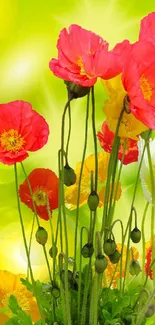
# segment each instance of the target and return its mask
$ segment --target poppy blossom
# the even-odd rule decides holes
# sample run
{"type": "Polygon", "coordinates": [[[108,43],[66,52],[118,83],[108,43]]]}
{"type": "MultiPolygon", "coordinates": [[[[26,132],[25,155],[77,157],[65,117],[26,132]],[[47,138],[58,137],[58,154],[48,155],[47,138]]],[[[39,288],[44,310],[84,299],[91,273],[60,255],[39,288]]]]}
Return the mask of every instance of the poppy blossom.
{"type": "MultiPolygon", "coordinates": [[[[80,196],[79,205],[80,207],[87,203],[88,198],[90,193],[91,184],[90,177],[91,171],[95,172],[95,158],[94,154],[92,154],[86,158],[84,163],[80,190],[80,196]]],[[[98,207],[103,207],[105,199],[105,184],[104,184],[107,179],[108,173],[109,154],[105,152],[98,152],[98,189],[99,203],[98,207]]],[[[79,162],[76,166],[75,172],[76,174],[76,183],[66,188],[65,195],[65,201],[66,207],[70,210],[75,210],[77,206],[77,199],[78,195],[79,181],[81,166],[81,162],[79,162]]],[[[119,199],[121,195],[121,185],[119,184],[117,189],[117,193],[116,200],[120,200],[119,199]]],[[[115,187],[116,189],[116,185],[115,183],[115,187]]]]}
{"type": "Polygon", "coordinates": [[[0,270],[0,306],[4,311],[0,313],[0,324],[2,325],[6,324],[7,321],[14,316],[12,312],[9,307],[9,299],[12,294],[17,300],[18,304],[22,309],[24,311],[29,314],[30,314],[31,317],[33,322],[34,322],[40,319],[40,315],[37,304],[36,300],[33,296],[31,292],[27,290],[26,286],[24,286],[20,280],[20,278],[25,278],[25,276],[21,274],[17,274],[17,275],[7,271],[0,270]]]}
{"type": "MultiPolygon", "coordinates": [[[[107,152],[111,152],[114,138],[114,133],[111,131],[110,130],[108,126],[107,121],[103,121],[105,122],[102,125],[102,132],[98,132],[97,136],[100,142],[101,147],[107,152]]],[[[138,161],[138,150],[137,141],[129,138],[127,139],[126,140],[126,147],[125,154],[123,162],[124,165],[126,165],[130,163],[138,161]]],[[[123,138],[121,138],[119,150],[118,155],[118,159],[122,161],[122,157],[124,149],[124,143],[125,139],[123,138]]]]}
{"type": "Polygon", "coordinates": [[[64,80],[73,82],[82,86],[89,87],[93,86],[96,82],[98,77],[106,79],[112,78],[121,72],[121,62],[119,54],[112,51],[108,51],[108,43],[99,36],[92,32],[84,29],[78,25],[72,24],[68,29],[64,28],[60,33],[59,38],[57,43],[58,55],[58,59],[52,59],[49,64],[49,66],[53,73],[58,77],[64,80]]]}
{"type": "Polygon", "coordinates": [[[152,42],[146,41],[139,41],[132,45],[132,50],[129,51],[129,55],[125,61],[124,68],[122,74],[122,80],[126,94],[125,101],[126,99],[126,107],[128,111],[132,113],[135,117],[149,128],[151,129],[155,129],[155,67],[155,47],[152,42]]]}
{"type": "MultiPolygon", "coordinates": [[[[126,96],[126,92],[123,86],[122,80],[121,78],[121,74],[117,76],[116,77],[109,80],[102,80],[102,83],[106,91],[109,98],[105,100],[103,110],[106,117],[109,129],[114,133],[115,133],[118,122],[119,117],[122,110],[123,105],[125,96],[126,96]]],[[[129,114],[125,111],[124,111],[121,122],[119,128],[118,135],[122,138],[130,138],[134,140],[138,140],[138,135],[148,129],[147,128],[147,127],[136,118],[133,114],[129,114]]]]}
{"type": "Polygon", "coordinates": [[[151,269],[150,268],[152,261],[152,248],[151,246],[147,249],[146,256],[145,271],[146,275],[147,275],[149,276],[152,281],[153,279],[153,270],[151,269]]]}
{"type": "Polygon", "coordinates": [[[51,170],[42,168],[38,168],[34,170],[29,174],[28,179],[30,183],[33,195],[33,201],[32,203],[32,198],[30,193],[28,183],[26,179],[23,184],[21,184],[19,188],[19,192],[20,200],[25,204],[33,211],[34,211],[33,202],[34,202],[36,209],[37,213],[39,217],[45,220],[49,220],[49,216],[47,208],[47,201],[49,202],[49,206],[51,214],[52,214],[52,210],[56,209],[58,206],[58,190],[59,182],[58,178],[55,173],[51,170]]]}
{"type": "Polygon", "coordinates": [[[145,41],[146,40],[151,41],[155,46],[155,12],[153,12],[149,14],[142,19],[141,22],[139,37],[139,40],[145,41]]]}
{"type": "Polygon", "coordinates": [[[43,147],[47,142],[49,133],[49,129],[48,125],[43,117],[35,111],[32,108],[31,104],[27,102],[21,101],[16,101],[5,104],[0,104],[0,161],[5,164],[11,165],[22,161],[28,157],[28,151],[36,151],[43,147]]]}

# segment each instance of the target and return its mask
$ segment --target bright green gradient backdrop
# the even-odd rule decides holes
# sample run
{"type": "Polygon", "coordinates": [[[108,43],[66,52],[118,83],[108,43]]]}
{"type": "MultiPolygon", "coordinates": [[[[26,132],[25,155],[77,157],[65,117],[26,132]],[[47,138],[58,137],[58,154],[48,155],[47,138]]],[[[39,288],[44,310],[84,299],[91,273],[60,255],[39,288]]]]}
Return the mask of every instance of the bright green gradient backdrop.
{"type": "MultiPolygon", "coordinates": [[[[78,24],[99,34],[110,43],[110,47],[126,38],[132,42],[137,40],[140,21],[142,17],[154,10],[154,1],[121,1],[113,0],[109,1],[89,0],[76,1],[72,0],[63,1],[41,0],[19,0],[0,0],[0,48],[1,52],[0,69],[1,80],[0,95],[0,102],[4,103],[18,99],[29,101],[36,110],[43,115],[50,125],[50,135],[48,143],[41,151],[32,154],[24,163],[27,173],[38,167],[50,168],[57,173],[57,152],[60,147],[60,125],[63,108],[66,98],[66,92],[63,82],[52,75],[48,67],[49,60],[57,55],[56,44],[59,32],[62,28],[74,23],[78,24]]],[[[15,192],[13,167],[5,166],[0,163],[0,268],[19,273],[25,273],[26,267],[26,261],[17,210],[15,192]]],[[[69,152],[70,164],[74,168],[77,162],[81,160],[83,144],[86,98],[72,102],[72,134],[69,152]]],[[[123,193],[116,210],[115,218],[119,217],[126,222],[128,216],[137,164],[132,164],[124,169],[122,177],[123,193]]],[[[41,247],[33,239],[32,262],[37,276],[45,278],[47,274],[41,247]]],[[[96,97],[96,121],[97,131],[101,128],[104,117],[102,109],[105,96],[100,80],[95,87],[96,97]]],[[[69,212],[68,218],[70,254],[72,254],[75,212],[69,212]]],[[[28,208],[22,205],[23,214],[25,222],[26,234],[30,234],[32,214],[28,208]]],[[[145,202],[139,185],[136,205],[140,222],[145,202]]],[[[89,219],[88,210],[84,206],[80,211],[80,225],[86,225],[89,219]]],[[[93,152],[92,132],[90,122],[87,156],[93,152]]],[[[148,226],[151,222],[148,217],[146,224],[146,236],[148,240],[150,235],[148,226]]],[[[24,177],[19,164],[19,182],[23,181],[24,177]]],[[[49,229],[48,222],[41,221],[41,225],[49,229]]],[[[53,213],[53,222],[56,223],[57,213],[53,213]]],[[[98,224],[101,218],[102,211],[98,212],[98,224]]],[[[118,228],[117,233],[117,240],[120,241],[118,228]]],[[[48,243],[48,249],[51,245],[50,237],[48,243]]]]}

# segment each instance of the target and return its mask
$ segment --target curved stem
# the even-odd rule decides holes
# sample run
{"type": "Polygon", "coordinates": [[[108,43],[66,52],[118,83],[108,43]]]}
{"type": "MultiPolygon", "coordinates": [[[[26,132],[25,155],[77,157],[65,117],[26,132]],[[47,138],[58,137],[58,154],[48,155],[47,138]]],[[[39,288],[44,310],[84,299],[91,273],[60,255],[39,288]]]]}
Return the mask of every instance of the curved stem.
{"type": "MultiPolygon", "coordinates": [[[[33,218],[31,231],[29,243],[29,249],[28,247],[29,251],[29,257],[30,255],[31,250],[32,238],[34,229],[35,219],[35,213],[33,217],[33,218]]],[[[28,265],[27,272],[27,278],[29,281],[29,267],[28,265]]]]}
{"type": "MultiPolygon", "coordinates": [[[[33,198],[33,194],[30,182],[27,176],[23,163],[21,162],[22,169],[26,179],[30,194],[32,201],[33,208],[35,215],[38,227],[40,227],[40,224],[39,219],[37,213],[36,206],[33,198]]],[[[52,279],[49,263],[46,250],[45,246],[44,244],[43,249],[45,258],[47,266],[50,279],[52,285],[52,279]]]]}
{"type": "Polygon", "coordinates": [[[45,325],[45,322],[43,310],[38,296],[37,294],[35,282],[32,269],[31,264],[29,253],[29,250],[27,244],[25,232],[23,220],[21,210],[19,197],[18,192],[18,181],[17,168],[16,164],[14,164],[15,182],[16,187],[16,191],[17,203],[19,216],[21,227],[24,243],[27,259],[30,272],[30,273],[34,294],[36,298],[42,321],[42,324],[45,325]]]}
{"type": "Polygon", "coordinates": [[[83,153],[81,165],[79,179],[78,187],[77,200],[76,218],[75,225],[75,231],[74,248],[74,267],[73,271],[75,272],[76,267],[76,263],[77,245],[77,236],[78,230],[79,212],[80,194],[80,190],[81,186],[82,176],[84,163],[86,152],[87,144],[88,128],[89,110],[89,103],[90,93],[88,93],[87,98],[86,118],[85,131],[85,137],[83,153]]]}
{"type": "Polygon", "coordinates": [[[142,224],[141,228],[142,232],[142,282],[144,282],[145,268],[145,231],[144,227],[145,221],[146,216],[149,205],[149,203],[147,202],[145,207],[142,219],[142,224]]]}

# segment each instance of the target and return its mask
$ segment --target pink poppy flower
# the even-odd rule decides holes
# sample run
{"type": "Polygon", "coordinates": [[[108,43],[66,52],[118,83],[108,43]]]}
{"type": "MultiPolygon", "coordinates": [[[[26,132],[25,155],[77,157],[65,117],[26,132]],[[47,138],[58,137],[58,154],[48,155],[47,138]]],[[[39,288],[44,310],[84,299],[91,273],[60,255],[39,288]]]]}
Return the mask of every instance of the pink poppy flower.
{"type": "Polygon", "coordinates": [[[108,51],[108,43],[99,36],[92,32],[84,29],[82,27],[72,24],[68,29],[64,28],[60,33],[59,38],[57,43],[58,53],[58,59],[52,59],[49,64],[49,66],[53,73],[58,77],[64,80],[73,82],[82,86],[89,87],[93,86],[96,82],[98,77],[100,77],[104,79],[108,79],[112,78],[121,72],[121,63],[120,56],[112,51],[108,51]]]}

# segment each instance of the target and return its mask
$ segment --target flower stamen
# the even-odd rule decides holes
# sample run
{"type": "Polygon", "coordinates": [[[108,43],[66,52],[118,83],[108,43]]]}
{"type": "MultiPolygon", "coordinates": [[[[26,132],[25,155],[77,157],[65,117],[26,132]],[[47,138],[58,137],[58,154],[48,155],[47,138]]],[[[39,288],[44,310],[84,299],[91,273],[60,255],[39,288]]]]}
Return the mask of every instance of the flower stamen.
{"type": "Polygon", "coordinates": [[[2,132],[0,136],[0,143],[4,151],[8,151],[12,152],[17,153],[21,150],[22,150],[25,142],[24,138],[19,134],[17,130],[13,129],[10,129],[10,130],[2,132]]]}

